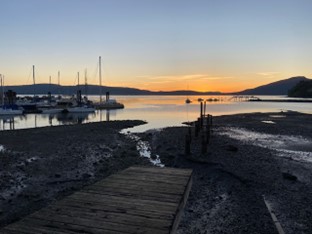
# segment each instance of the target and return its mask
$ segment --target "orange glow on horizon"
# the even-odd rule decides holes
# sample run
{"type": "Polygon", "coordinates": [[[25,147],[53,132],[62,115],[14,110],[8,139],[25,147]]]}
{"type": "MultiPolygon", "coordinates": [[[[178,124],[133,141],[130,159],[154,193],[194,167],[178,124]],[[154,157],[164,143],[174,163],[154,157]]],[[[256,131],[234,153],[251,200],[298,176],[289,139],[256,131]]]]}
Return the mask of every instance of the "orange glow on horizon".
{"type": "MultiPolygon", "coordinates": [[[[295,74],[287,74],[279,72],[261,72],[257,73],[236,74],[236,76],[223,75],[213,75],[202,73],[198,73],[183,75],[140,76],[121,74],[117,76],[102,76],[102,85],[112,87],[122,87],[153,91],[169,91],[186,90],[202,92],[218,92],[227,93],[243,91],[243,90],[250,89],[295,76],[295,74]]],[[[32,79],[31,74],[27,78],[25,77],[13,79],[8,74],[5,78],[5,86],[24,85],[32,85],[32,79]]],[[[68,74],[64,75],[61,73],[60,85],[65,86],[73,86],[77,85],[77,78],[73,75],[69,76],[68,74]]],[[[91,77],[91,75],[88,80],[88,85],[99,85],[98,76],[91,77]]],[[[48,78],[42,75],[36,79],[36,84],[49,83],[48,78]]],[[[57,78],[54,74],[52,77],[52,83],[57,85],[57,78]]],[[[80,85],[84,84],[83,73],[80,79],[80,85]]],[[[309,74],[305,77],[309,78],[309,74]]]]}

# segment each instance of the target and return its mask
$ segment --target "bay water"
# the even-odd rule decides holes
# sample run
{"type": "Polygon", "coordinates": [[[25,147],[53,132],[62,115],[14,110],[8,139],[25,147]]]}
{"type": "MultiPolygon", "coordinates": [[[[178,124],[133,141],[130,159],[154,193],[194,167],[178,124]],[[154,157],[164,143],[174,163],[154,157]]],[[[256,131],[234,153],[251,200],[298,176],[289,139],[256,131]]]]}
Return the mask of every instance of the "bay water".
{"type": "MultiPolygon", "coordinates": [[[[200,106],[198,98],[206,100],[216,99],[219,101],[207,101],[206,109],[206,113],[214,116],[236,114],[242,113],[265,112],[295,111],[312,114],[312,103],[282,102],[250,102],[239,100],[230,96],[191,96],[187,97],[193,102],[189,104],[185,104],[186,96],[113,96],[113,98],[125,105],[125,109],[113,110],[98,110],[94,113],[64,114],[28,114],[17,116],[0,116],[0,130],[6,130],[32,128],[48,126],[53,126],[71,124],[80,124],[92,122],[122,120],[143,120],[148,123],[129,130],[133,132],[142,132],[151,129],[168,127],[169,126],[181,126],[183,122],[193,121],[199,117],[200,106]]],[[[262,99],[285,99],[285,96],[258,96],[262,99]]],[[[98,101],[100,96],[89,96],[88,98],[93,101],[98,101]]]]}

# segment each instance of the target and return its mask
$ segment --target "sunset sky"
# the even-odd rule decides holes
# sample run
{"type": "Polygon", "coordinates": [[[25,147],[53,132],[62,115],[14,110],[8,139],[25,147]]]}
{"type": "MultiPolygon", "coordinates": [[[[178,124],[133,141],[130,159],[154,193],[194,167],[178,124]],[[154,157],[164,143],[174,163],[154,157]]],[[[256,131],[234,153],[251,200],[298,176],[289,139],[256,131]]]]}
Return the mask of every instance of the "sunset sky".
{"type": "Polygon", "coordinates": [[[312,0],[153,0],[0,0],[0,74],[5,74],[5,85],[32,84],[31,68],[34,64],[36,68],[36,83],[48,83],[50,75],[53,83],[57,83],[57,72],[61,71],[61,85],[77,85],[77,73],[80,72],[80,83],[84,83],[84,73],[87,68],[88,84],[98,84],[98,57],[102,55],[102,69],[103,85],[112,86],[124,86],[152,90],[171,90],[186,89],[202,91],[237,91],[300,75],[312,78],[312,0]]]}

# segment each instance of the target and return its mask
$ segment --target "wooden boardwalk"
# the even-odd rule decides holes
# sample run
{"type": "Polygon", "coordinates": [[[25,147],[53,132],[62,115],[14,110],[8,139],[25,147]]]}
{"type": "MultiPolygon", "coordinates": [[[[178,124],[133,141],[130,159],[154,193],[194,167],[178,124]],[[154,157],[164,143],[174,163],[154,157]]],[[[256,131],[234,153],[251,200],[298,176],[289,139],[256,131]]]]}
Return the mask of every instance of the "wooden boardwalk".
{"type": "Polygon", "coordinates": [[[0,231],[1,234],[10,233],[27,233],[31,234],[44,233],[62,234],[67,233],[103,233],[107,234],[128,233],[147,233],[152,234],[175,233],[176,229],[190,190],[192,181],[192,171],[187,169],[160,168],[138,167],[131,167],[121,172],[110,176],[105,179],[74,193],[66,198],[38,211],[15,223],[9,225],[0,231]]]}

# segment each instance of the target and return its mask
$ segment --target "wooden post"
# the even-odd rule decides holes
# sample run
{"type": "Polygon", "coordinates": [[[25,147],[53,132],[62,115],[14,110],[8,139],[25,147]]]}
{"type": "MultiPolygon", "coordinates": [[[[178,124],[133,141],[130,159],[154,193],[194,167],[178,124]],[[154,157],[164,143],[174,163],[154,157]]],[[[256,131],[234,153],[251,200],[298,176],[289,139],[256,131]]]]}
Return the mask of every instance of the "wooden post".
{"type": "Polygon", "coordinates": [[[199,129],[199,121],[195,121],[195,137],[198,137],[199,129]]]}
{"type": "Polygon", "coordinates": [[[185,155],[190,155],[191,152],[190,147],[190,142],[191,144],[189,135],[186,135],[185,138],[185,155]]]}
{"type": "Polygon", "coordinates": [[[188,134],[190,138],[190,142],[192,142],[192,136],[191,131],[191,127],[189,127],[188,130],[188,134]]]}
{"type": "Polygon", "coordinates": [[[208,123],[206,126],[206,144],[208,145],[210,142],[210,126],[208,123]]]}
{"type": "Polygon", "coordinates": [[[201,100],[200,105],[200,118],[202,118],[203,114],[203,103],[201,100]]]}
{"type": "Polygon", "coordinates": [[[205,136],[203,133],[201,136],[201,153],[204,154],[207,152],[207,147],[206,143],[205,136]]]}

